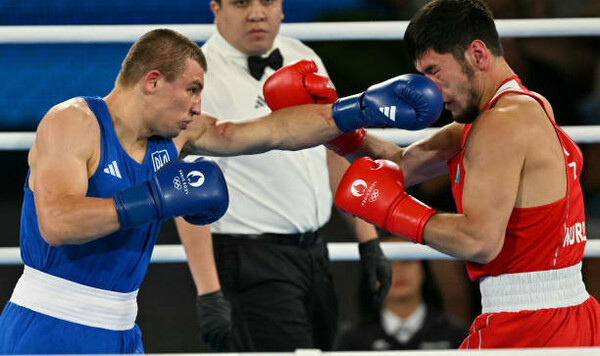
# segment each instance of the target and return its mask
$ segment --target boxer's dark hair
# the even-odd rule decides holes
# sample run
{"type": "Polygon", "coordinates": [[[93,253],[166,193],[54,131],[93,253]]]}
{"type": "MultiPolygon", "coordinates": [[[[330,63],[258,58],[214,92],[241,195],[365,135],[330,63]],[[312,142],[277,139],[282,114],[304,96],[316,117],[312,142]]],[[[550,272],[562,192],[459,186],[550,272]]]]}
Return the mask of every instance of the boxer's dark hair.
{"type": "Polygon", "coordinates": [[[420,9],[411,20],[404,35],[404,40],[408,55],[413,63],[430,48],[439,54],[451,53],[458,61],[464,61],[464,52],[473,41],[477,39],[483,41],[492,54],[496,56],[502,56],[503,52],[499,36],[496,29],[492,13],[488,6],[480,0],[433,0],[420,9]]]}

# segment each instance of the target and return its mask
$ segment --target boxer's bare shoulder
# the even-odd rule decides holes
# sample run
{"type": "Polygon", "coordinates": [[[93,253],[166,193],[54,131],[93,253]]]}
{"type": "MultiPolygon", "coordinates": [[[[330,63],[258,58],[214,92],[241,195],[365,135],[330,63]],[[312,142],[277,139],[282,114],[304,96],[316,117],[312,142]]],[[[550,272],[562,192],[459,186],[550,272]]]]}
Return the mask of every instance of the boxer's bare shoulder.
{"type": "Polygon", "coordinates": [[[83,98],[73,98],[59,104],[50,109],[41,121],[36,132],[36,138],[28,156],[29,163],[33,172],[41,160],[52,162],[57,161],[65,161],[69,157],[77,157],[87,163],[88,177],[95,170],[98,161],[100,144],[99,140],[100,134],[99,125],[93,113],[83,98]]]}

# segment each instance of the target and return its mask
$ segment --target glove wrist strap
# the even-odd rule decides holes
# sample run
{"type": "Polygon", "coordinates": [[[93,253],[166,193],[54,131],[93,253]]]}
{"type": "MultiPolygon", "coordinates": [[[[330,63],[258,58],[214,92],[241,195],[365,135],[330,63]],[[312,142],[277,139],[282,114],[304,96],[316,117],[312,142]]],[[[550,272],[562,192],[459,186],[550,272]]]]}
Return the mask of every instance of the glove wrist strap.
{"type": "Polygon", "coordinates": [[[365,139],[366,131],[363,127],[347,134],[343,134],[326,143],[325,146],[337,154],[342,157],[354,152],[360,148],[365,139]]]}
{"type": "Polygon", "coordinates": [[[143,183],[119,192],[113,197],[119,221],[121,225],[121,229],[128,229],[150,221],[158,219],[158,215],[148,182],[143,183]]]}
{"type": "Polygon", "coordinates": [[[423,244],[423,230],[428,220],[436,211],[410,195],[406,194],[391,212],[386,221],[386,229],[392,233],[406,238],[418,244],[423,244]]]}
{"type": "Polygon", "coordinates": [[[361,103],[362,93],[338,99],[332,106],[332,117],[338,128],[345,133],[349,133],[364,126],[363,115],[361,109],[361,103]]]}

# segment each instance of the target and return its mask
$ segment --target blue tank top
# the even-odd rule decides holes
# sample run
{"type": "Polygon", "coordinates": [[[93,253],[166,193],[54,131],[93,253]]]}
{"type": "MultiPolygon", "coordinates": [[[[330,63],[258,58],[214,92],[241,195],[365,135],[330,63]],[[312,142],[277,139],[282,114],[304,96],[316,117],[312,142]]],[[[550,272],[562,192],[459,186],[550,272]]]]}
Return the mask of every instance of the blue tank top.
{"type": "MultiPolygon", "coordinates": [[[[25,264],[38,270],[85,285],[118,292],[130,292],[138,289],[146,273],[160,226],[160,222],[154,222],[130,229],[113,233],[90,242],[78,245],[62,245],[55,248],[44,241],[39,230],[32,191],[28,187],[28,173],[24,189],[24,199],[21,216],[20,241],[21,256],[25,264]]],[[[100,127],[101,145],[101,156],[97,170],[88,181],[87,197],[109,198],[119,191],[149,180],[155,172],[167,162],[177,158],[177,150],[171,139],[156,137],[149,138],[145,157],[142,164],[132,159],[122,147],[117,137],[105,102],[99,97],[84,97],[97,119],[100,127]]]]}

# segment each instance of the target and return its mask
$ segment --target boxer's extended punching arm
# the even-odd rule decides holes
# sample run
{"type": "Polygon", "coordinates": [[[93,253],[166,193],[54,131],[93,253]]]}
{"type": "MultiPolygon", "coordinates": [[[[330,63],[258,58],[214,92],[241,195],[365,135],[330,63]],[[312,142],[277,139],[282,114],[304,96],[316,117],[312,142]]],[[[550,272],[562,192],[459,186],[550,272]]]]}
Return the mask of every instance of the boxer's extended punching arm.
{"type": "Polygon", "coordinates": [[[190,124],[187,129],[174,139],[176,145],[183,153],[209,156],[230,156],[261,153],[275,149],[290,150],[298,150],[319,145],[336,137],[342,133],[337,127],[331,117],[331,105],[315,104],[310,104],[286,108],[273,112],[266,116],[254,119],[230,121],[221,121],[205,112],[190,124]]]}
{"type": "Polygon", "coordinates": [[[264,117],[250,120],[231,122],[218,122],[215,118],[205,115],[196,120],[175,141],[179,148],[191,153],[222,156],[259,153],[274,149],[297,150],[328,142],[345,132],[349,133],[363,126],[389,126],[399,128],[418,129],[432,123],[439,117],[443,104],[441,94],[433,82],[423,76],[411,74],[397,77],[371,87],[361,94],[336,101],[333,106],[313,104],[288,107],[275,111],[264,117]]]}

